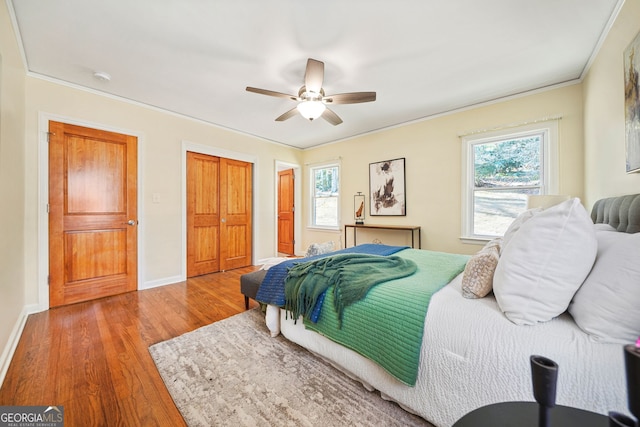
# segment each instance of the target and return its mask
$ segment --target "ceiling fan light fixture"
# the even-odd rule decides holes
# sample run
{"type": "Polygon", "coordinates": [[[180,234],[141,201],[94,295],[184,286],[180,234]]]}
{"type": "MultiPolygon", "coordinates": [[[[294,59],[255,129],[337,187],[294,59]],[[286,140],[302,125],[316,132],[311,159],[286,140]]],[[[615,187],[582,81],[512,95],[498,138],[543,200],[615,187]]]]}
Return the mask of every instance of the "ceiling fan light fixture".
{"type": "Polygon", "coordinates": [[[300,114],[305,118],[309,120],[314,120],[321,116],[326,108],[325,104],[320,101],[307,100],[301,102],[296,106],[300,114]]]}
{"type": "Polygon", "coordinates": [[[376,92],[355,92],[341,93],[329,96],[325,96],[325,92],[322,86],[324,78],[324,63],[310,58],[309,57],[305,71],[304,85],[300,87],[297,96],[269,90],[247,86],[246,91],[281,98],[285,98],[298,102],[297,106],[282,114],[274,120],[278,122],[283,122],[298,114],[311,121],[321,117],[329,123],[335,126],[341,124],[343,121],[336,113],[326,106],[326,104],[353,104],[358,103],[371,102],[376,100],[376,92]]]}

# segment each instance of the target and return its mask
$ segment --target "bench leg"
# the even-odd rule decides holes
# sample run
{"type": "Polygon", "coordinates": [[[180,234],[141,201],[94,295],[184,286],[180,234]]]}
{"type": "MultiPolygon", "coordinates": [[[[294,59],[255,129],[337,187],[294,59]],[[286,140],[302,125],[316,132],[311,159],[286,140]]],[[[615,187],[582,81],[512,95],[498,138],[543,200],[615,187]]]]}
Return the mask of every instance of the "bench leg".
{"type": "Polygon", "coordinates": [[[249,298],[248,296],[244,296],[245,304],[245,310],[248,310],[249,306],[249,298]]]}

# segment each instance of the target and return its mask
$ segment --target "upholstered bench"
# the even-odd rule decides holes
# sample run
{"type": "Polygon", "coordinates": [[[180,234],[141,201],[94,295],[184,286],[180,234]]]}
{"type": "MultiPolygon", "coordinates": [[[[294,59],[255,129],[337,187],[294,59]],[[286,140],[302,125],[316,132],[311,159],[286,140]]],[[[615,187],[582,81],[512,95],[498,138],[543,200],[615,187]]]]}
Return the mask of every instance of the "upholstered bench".
{"type": "Polygon", "coordinates": [[[259,287],[267,272],[267,270],[259,270],[254,272],[245,274],[240,276],[240,288],[241,292],[244,296],[245,302],[245,309],[249,309],[249,298],[256,300],[255,299],[259,287]]]}

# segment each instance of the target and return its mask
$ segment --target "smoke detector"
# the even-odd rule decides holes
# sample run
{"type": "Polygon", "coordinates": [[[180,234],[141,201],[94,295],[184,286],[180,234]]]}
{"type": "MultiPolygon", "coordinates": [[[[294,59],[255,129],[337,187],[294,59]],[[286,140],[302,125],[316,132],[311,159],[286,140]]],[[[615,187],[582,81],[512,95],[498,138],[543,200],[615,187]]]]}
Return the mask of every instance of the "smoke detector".
{"type": "Polygon", "coordinates": [[[111,80],[111,76],[107,73],[102,71],[95,71],[93,75],[95,79],[96,79],[103,82],[108,82],[111,80]]]}

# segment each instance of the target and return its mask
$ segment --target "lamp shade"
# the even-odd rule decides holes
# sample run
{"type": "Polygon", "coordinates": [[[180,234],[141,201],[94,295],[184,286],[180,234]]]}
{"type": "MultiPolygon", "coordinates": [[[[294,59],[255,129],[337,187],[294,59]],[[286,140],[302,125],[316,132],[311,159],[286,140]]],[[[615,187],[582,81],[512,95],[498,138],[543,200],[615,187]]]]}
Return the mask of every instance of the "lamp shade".
{"type": "Polygon", "coordinates": [[[545,209],[563,202],[571,198],[567,195],[529,195],[527,198],[527,209],[540,208],[545,209]]]}
{"type": "Polygon", "coordinates": [[[318,119],[316,118],[320,117],[326,108],[325,104],[320,101],[302,101],[297,105],[297,109],[304,118],[311,120],[318,119]]]}

